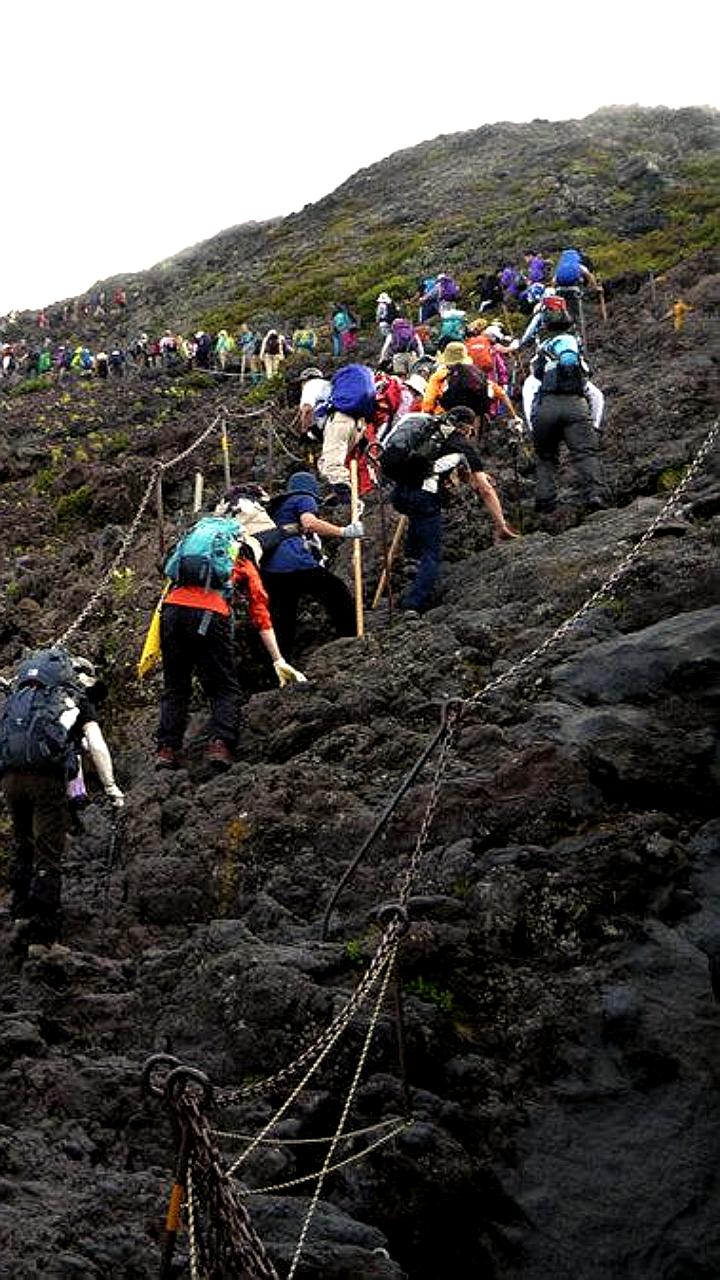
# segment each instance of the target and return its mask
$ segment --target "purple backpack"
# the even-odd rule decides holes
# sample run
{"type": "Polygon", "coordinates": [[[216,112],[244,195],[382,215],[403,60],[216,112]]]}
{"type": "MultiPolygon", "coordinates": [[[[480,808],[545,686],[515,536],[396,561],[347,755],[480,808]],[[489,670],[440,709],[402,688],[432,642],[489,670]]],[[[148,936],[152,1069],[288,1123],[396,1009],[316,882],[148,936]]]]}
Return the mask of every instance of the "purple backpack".
{"type": "Polygon", "coordinates": [[[457,282],[451,276],[443,275],[439,279],[439,296],[442,301],[454,301],[458,299],[460,295],[460,288],[457,282]]]}
{"type": "Polygon", "coordinates": [[[393,322],[391,328],[391,346],[394,353],[406,352],[411,351],[416,338],[414,326],[410,320],[402,317],[398,317],[393,322]]]}

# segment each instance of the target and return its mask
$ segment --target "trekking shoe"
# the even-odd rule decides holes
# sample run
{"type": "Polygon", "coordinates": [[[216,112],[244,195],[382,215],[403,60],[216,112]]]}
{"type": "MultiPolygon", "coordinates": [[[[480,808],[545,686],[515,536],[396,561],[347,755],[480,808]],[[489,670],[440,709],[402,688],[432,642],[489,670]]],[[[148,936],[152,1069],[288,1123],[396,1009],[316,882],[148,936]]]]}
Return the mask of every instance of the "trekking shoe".
{"type": "Polygon", "coordinates": [[[157,750],[155,760],[155,766],[156,770],[177,770],[180,766],[180,753],[169,746],[160,746],[157,750]]]}
{"type": "Polygon", "coordinates": [[[420,612],[418,610],[411,608],[401,608],[400,613],[403,620],[420,620],[421,616],[420,612]]]}
{"type": "Polygon", "coordinates": [[[226,770],[230,768],[234,762],[233,753],[224,741],[218,739],[213,739],[208,743],[205,754],[208,761],[218,770],[226,770]]]}
{"type": "Polygon", "coordinates": [[[587,510],[591,513],[600,511],[606,509],[607,504],[602,496],[597,495],[592,497],[591,497],[587,503],[587,510]]]}

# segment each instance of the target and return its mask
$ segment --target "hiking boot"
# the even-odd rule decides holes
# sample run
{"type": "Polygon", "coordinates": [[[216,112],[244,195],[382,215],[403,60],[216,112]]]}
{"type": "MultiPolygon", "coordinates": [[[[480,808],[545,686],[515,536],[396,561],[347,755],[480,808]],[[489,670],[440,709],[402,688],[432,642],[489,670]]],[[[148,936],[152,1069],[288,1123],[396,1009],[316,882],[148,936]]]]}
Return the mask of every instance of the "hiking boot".
{"type": "Polygon", "coordinates": [[[164,745],[157,748],[155,760],[155,766],[156,770],[175,770],[179,768],[181,760],[179,752],[169,746],[164,745]]]}
{"type": "Polygon", "coordinates": [[[213,739],[208,743],[205,754],[208,761],[216,769],[225,771],[230,768],[234,762],[234,758],[232,752],[225,742],[219,739],[213,739]]]}
{"type": "Polygon", "coordinates": [[[421,616],[420,612],[418,610],[411,608],[400,608],[400,616],[404,621],[413,620],[420,620],[421,616]]]}

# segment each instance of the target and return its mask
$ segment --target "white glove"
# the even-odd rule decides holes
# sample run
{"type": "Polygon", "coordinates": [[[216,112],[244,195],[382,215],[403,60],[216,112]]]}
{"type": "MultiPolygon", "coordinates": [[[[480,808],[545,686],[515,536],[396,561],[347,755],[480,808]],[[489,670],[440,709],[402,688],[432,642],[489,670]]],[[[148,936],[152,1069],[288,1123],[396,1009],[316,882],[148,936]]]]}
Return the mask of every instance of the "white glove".
{"type": "Polygon", "coordinates": [[[521,440],[525,438],[525,428],[523,419],[519,417],[515,417],[509,421],[509,426],[521,440]]]}
{"type": "Polygon", "coordinates": [[[105,793],[111,804],[114,809],[123,809],[125,800],[124,794],[114,782],[105,786],[105,793]]]}
{"type": "Polygon", "coordinates": [[[341,537],[345,539],[359,539],[364,537],[364,526],[362,520],[356,520],[343,527],[341,531],[341,537]]]}
{"type": "Polygon", "coordinates": [[[293,667],[282,658],[280,658],[272,664],[281,688],[290,683],[298,683],[307,682],[307,677],[301,672],[293,667]]]}
{"type": "Polygon", "coordinates": [[[518,350],[520,346],[520,340],[516,338],[510,342],[509,347],[509,352],[514,352],[518,350]]]}

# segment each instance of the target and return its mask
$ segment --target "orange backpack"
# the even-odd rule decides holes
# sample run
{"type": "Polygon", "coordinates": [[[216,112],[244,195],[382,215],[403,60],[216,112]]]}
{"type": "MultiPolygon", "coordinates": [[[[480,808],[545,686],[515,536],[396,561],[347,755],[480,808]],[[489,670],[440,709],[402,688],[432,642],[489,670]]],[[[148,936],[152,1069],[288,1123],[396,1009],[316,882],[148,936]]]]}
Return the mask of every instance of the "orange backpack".
{"type": "Polygon", "coordinates": [[[475,366],[487,374],[492,374],[495,366],[494,344],[491,338],[482,333],[468,338],[465,343],[467,351],[475,366]]]}

